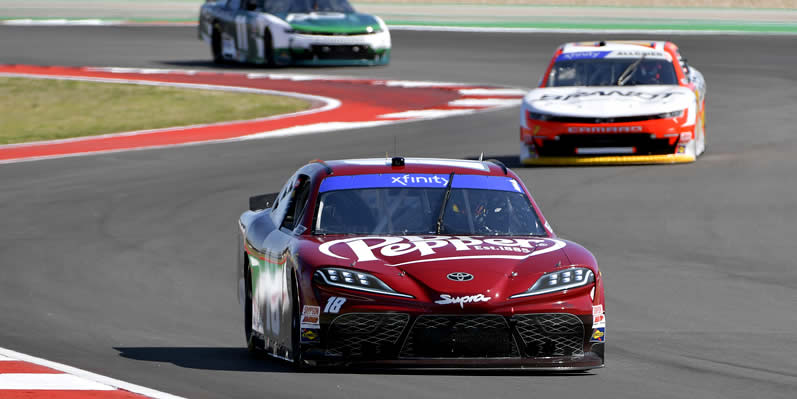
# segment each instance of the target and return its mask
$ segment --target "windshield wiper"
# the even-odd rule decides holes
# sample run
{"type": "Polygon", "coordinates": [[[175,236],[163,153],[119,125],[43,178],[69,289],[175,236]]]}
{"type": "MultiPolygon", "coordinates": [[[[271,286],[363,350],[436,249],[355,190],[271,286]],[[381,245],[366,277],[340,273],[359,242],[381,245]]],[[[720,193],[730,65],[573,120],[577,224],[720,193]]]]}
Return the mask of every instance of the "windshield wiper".
{"type": "Polygon", "coordinates": [[[451,192],[451,188],[454,175],[454,172],[452,172],[449,177],[449,180],[446,187],[446,190],[440,210],[436,226],[436,233],[441,234],[443,219],[447,203],[450,197],[451,192]]]}
{"type": "Polygon", "coordinates": [[[645,58],[647,54],[642,54],[641,58],[629,65],[621,74],[618,78],[617,83],[618,86],[623,86],[630,78],[645,58]]]}

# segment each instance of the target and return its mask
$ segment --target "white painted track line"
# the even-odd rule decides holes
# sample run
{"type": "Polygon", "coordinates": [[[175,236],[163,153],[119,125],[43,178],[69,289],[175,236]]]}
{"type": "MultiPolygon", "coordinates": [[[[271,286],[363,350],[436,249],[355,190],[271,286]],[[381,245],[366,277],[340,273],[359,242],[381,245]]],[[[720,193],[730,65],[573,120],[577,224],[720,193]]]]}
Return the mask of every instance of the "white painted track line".
{"type": "Polygon", "coordinates": [[[474,107],[491,107],[510,106],[519,105],[522,101],[518,99],[490,98],[485,98],[481,99],[477,98],[468,98],[456,100],[449,102],[449,106],[474,107]]]}
{"type": "Polygon", "coordinates": [[[156,399],[184,399],[180,397],[141,386],[108,377],[70,366],[25,354],[4,348],[0,348],[0,357],[5,357],[14,360],[22,361],[35,364],[57,370],[77,378],[80,378],[101,385],[117,388],[156,399]]]}
{"type": "Polygon", "coordinates": [[[529,89],[494,89],[476,88],[474,89],[463,89],[459,90],[459,94],[466,96],[520,96],[520,97],[524,96],[528,93],[529,89]]]}
{"type": "Polygon", "coordinates": [[[380,115],[379,118],[436,118],[460,115],[466,114],[474,112],[474,110],[462,109],[449,110],[433,109],[428,109],[426,110],[413,110],[401,112],[380,115]]]}
{"type": "Polygon", "coordinates": [[[10,373],[8,374],[0,374],[0,390],[90,390],[94,391],[101,390],[105,391],[116,390],[115,387],[99,383],[83,378],[68,374],[33,374],[29,373],[21,374],[10,373]]]}

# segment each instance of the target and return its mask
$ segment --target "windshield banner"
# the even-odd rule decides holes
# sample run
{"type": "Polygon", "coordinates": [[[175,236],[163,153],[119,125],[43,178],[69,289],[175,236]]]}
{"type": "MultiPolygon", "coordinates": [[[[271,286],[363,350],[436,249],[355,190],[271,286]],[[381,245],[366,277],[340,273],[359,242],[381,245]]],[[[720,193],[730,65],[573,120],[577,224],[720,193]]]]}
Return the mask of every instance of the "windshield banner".
{"type": "MultiPolygon", "coordinates": [[[[322,181],[319,189],[320,193],[330,191],[354,189],[407,187],[416,188],[447,188],[451,174],[372,174],[370,175],[335,176],[328,177],[322,181]]],[[[498,176],[462,175],[453,175],[452,189],[480,189],[506,191],[522,193],[522,189],[516,180],[508,177],[498,176]]]]}

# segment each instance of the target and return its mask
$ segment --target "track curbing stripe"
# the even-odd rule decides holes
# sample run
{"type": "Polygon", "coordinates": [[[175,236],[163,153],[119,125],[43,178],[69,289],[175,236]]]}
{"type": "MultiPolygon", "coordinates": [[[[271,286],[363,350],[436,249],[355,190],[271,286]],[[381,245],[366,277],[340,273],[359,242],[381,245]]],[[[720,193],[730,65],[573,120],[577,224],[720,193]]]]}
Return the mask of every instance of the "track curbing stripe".
{"type": "Polygon", "coordinates": [[[293,136],[432,119],[499,109],[517,105],[524,89],[497,85],[425,81],[408,81],[315,75],[243,73],[223,73],[176,69],[114,67],[49,67],[22,65],[0,65],[0,76],[13,76],[48,79],[57,79],[179,87],[293,96],[306,99],[322,106],[296,113],[239,121],[232,121],[91,136],[56,140],[0,145],[0,164],[8,163],[136,150],[248,140],[259,138],[293,136]],[[372,103],[367,97],[372,91],[369,86],[377,90],[386,90],[389,95],[409,98],[419,93],[426,99],[420,104],[414,101],[372,103]],[[343,100],[334,98],[342,95],[340,86],[334,86],[320,91],[324,97],[309,93],[317,93],[317,80],[318,84],[328,82],[342,82],[351,87],[354,97],[342,96],[343,100]],[[268,79],[276,82],[272,84],[249,79],[268,79]],[[407,95],[395,93],[395,89],[407,90],[407,95]],[[321,112],[335,110],[332,114],[321,112]]]}
{"type": "Polygon", "coordinates": [[[8,349],[0,347],[0,356],[11,358],[15,360],[23,361],[54,369],[73,376],[78,377],[100,384],[124,390],[156,399],[184,399],[184,398],[138,385],[115,379],[74,367],[40,358],[18,352],[8,349]]]}

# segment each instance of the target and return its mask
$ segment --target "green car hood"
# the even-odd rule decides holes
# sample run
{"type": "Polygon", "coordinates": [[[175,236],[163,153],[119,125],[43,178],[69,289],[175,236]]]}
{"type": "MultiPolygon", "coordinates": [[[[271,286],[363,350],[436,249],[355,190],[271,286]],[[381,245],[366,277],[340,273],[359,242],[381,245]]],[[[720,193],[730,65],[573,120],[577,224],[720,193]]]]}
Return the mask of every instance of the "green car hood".
{"type": "Polygon", "coordinates": [[[352,34],[367,33],[375,32],[380,30],[380,25],[375,17],[367,14],[355,13],[319,12],[300,14],[296,13],[279,15],[278,16],[290,24],[293,29],[300,32],[327,34],[352,34]],[[369,32],[369,26],[372,30],[369,32]]]}

